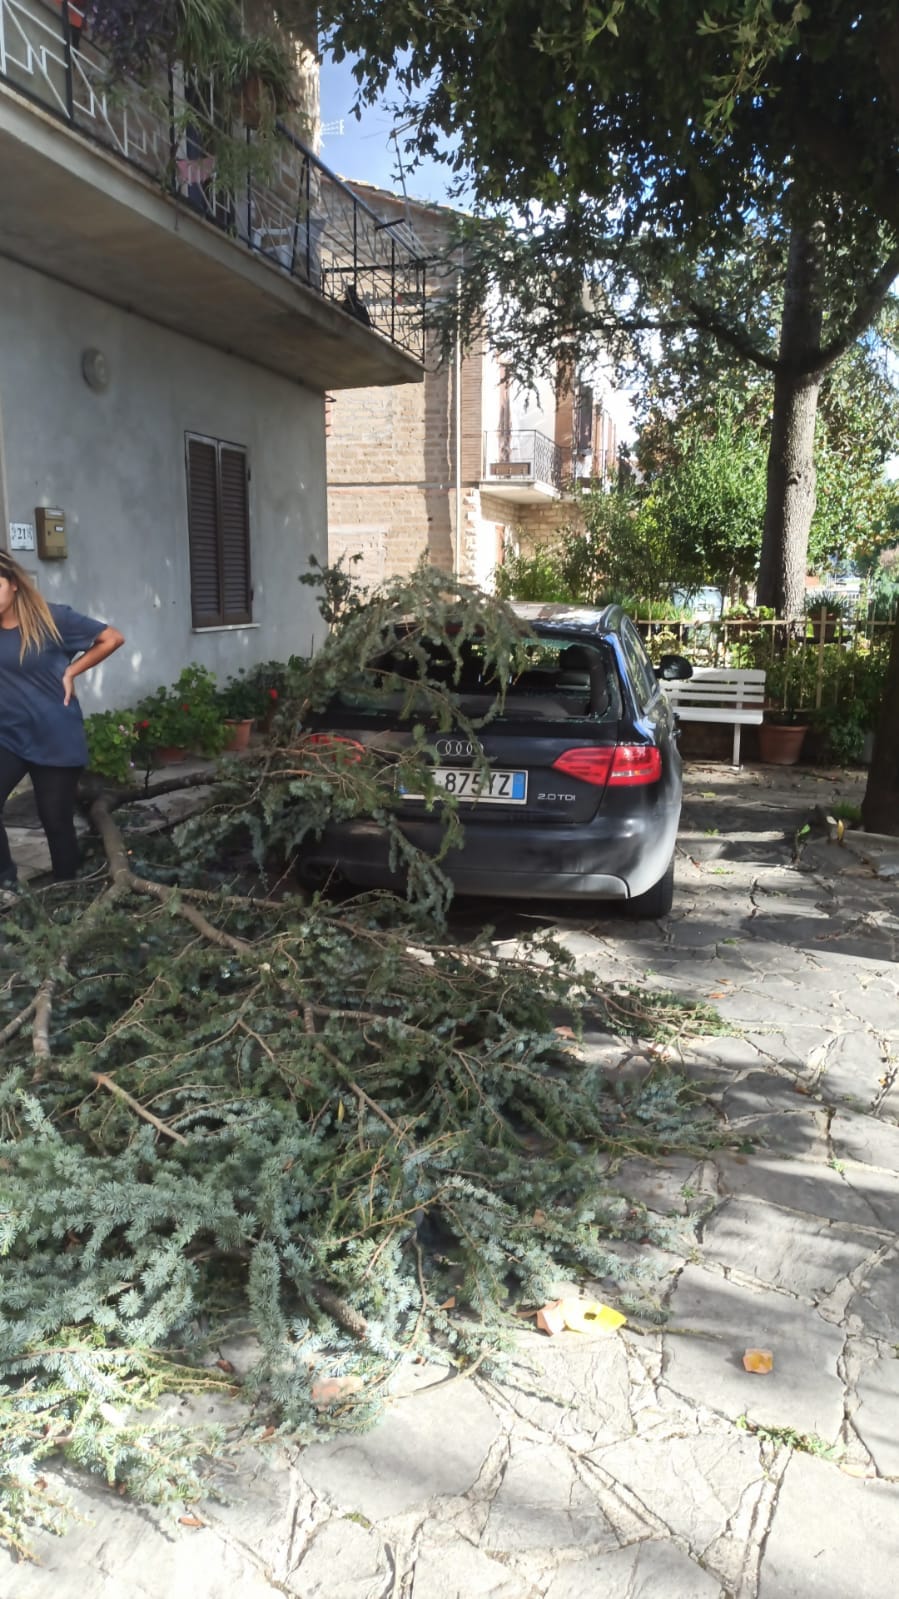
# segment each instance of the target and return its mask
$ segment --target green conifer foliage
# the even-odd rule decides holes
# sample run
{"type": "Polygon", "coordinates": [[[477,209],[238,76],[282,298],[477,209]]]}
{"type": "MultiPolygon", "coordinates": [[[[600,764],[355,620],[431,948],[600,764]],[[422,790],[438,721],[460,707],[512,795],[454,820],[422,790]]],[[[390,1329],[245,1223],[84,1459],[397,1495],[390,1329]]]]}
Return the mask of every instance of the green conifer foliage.
{"type": "MultiPolygon", "coordinates": [[[[302,1437],[371,1423],[392,1368],[412,1351],[440,1351],[460,1368],[501,1359],[516,1306],[537,1303],[560,1272],[612,1280],[633,1297],[639,1288],[615,1256],[615,1239],[646,1237],[648,1221],[598,1177],[597,1154],[698,1147],[713,1136],[686,1084],[664,1068],[617,1089],[556,1028],[559,1021],[665,1036],[714,1023],[662,997],[592,990],[546,937],[508,959],[485,936],[466,943],[441,920],[446,885],[437,865],[415,862],[409,902],[378,893],[343,904],[269,888],[236,863],[240,841],[283,862],[329,816],[374,808],[395,828],[383,762],[316,760],[305,743],[304,717],[347,676],[383,656],[384,638],[412,616],[412,653],[428,638],[454,650],[475,634],[503,677],[513,668],[521,632],[504,608],[422,574],[384,599],[353,601],[309,670],[297,669],[273,745],[228,769],[195,819],[154,841],[111,815],[112,800],[93,803],[109,866],[81,884],[25,896],[0,933],[0,1538],[23,1550],[28,1518],[53,1522],[58,1510],[40,1475],[40,1460],[60,1452],[143,1498],[194,1497],[207,1490],[203,1468],[222,1438],[177,1426],[159,1407],[160,1395],[236,1384],[216,1362],[221,1341],[236,1332],[256,1339],[259,1359],[242,1386],[260,1430],[273,1422],[302,1437]],[[361,1379],[359,1390],[323,1408],[312,1385],[347,1374],[361,1379]]],[[[453,686],[428,686],[424,648],[421,677],[406,687],[421,719],[416,749],[425,761],[433,726],[454,724],[453,686]]]]}

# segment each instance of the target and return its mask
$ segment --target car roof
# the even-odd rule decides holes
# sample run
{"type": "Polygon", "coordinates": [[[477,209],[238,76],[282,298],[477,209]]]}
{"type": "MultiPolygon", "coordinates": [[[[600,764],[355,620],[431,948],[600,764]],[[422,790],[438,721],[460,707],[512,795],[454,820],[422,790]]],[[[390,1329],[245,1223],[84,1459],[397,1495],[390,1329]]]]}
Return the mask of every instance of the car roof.
{"type": "Polygon", "coordinates": [[[531,625],[539,624],[540,633],[578,634],[599,637],[618,630],[625,614],[621,606],[615,605],[596,608],[558,602],[513,602],[510,608],[517,617],[531,625]]]}

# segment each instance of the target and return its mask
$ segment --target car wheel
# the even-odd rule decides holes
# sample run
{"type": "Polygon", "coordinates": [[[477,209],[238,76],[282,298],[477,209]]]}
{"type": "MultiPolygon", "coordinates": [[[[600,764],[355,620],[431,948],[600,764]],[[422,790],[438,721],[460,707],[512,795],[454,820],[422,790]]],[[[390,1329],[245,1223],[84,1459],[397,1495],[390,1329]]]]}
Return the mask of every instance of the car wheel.
{"type": "Polygon", "coordinates": [[[664,875],[653,887],[641,894],[633,897],[626,902],[625,909],[628,915],[635,917],[656,919],[669,914],[672,908],[674,883],[674,857],[671,861],[664,875]]]}

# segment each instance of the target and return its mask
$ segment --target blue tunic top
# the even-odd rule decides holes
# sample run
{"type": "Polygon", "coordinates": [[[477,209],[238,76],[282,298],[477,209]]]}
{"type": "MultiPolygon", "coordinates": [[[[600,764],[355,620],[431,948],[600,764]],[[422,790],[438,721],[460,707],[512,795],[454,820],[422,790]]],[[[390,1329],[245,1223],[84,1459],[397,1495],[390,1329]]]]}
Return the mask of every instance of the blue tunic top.
{"type": "Polygon", "coordinates": [[[63,673],[72,659],[90,648],[107,624],[79,613],[66,605],[51,604],[49,608],[60,634],[61,642],[50,639],[39,649],[29,648],[20,663],[21,636],[18,628],[0,628],[0,746],[32,764],[65,767],[81,767],[87,764],[87,749],[81,709],[74,695],[68,706],[64,705],[63,673]]]}

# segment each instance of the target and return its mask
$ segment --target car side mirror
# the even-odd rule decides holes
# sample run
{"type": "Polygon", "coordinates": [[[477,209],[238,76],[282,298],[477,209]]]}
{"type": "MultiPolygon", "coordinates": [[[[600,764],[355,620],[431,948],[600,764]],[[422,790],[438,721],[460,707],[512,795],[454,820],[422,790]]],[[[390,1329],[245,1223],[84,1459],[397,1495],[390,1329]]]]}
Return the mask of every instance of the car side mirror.
{"type": "Polygon", "coordinates": [[[691,678],[693,674],[692,664],[684,657],[676,654],[666,654],[661,657],[660,663],[655,669],[657,678],[666,681],[682,681],[691,678]]]}

